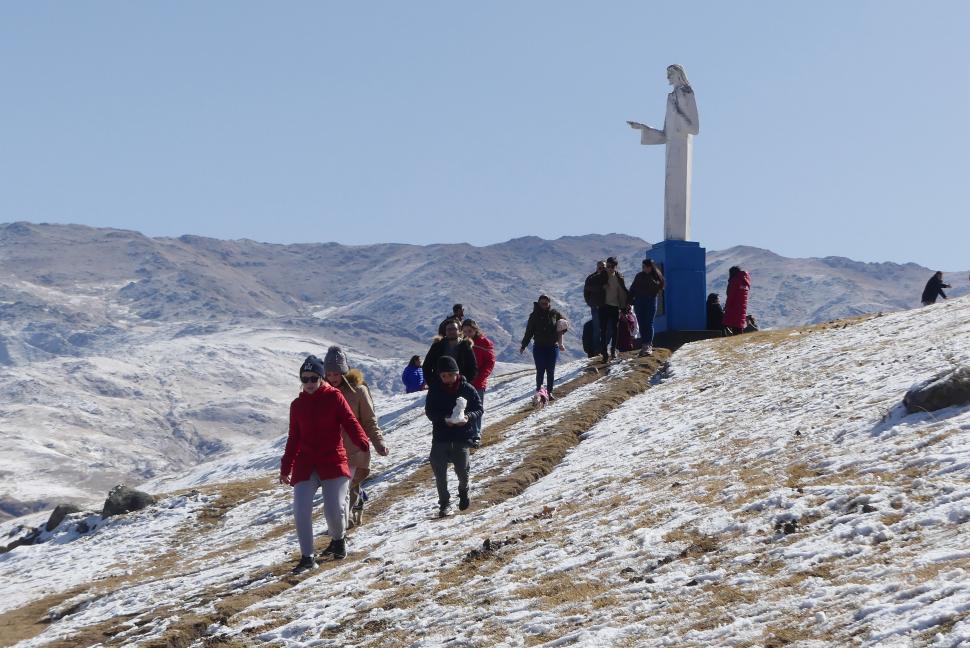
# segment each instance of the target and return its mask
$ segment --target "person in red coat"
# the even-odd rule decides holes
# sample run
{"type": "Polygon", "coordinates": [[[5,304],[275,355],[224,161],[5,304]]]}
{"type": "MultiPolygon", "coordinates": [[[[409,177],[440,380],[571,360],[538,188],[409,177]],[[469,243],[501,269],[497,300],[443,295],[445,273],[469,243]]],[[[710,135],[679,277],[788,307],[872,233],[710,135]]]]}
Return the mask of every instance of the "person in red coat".
{"type": "Polygon", "coordinates": [[[751,281],[749,273],[737,266],[729,268],[729,279],[722,323],[727,334],[732,335],[742,333],[745,327],[751,281]]]}
{"type": "MultiPolygon", "coordinates": [[[[477,392],[483,404],[488,380],[496,365],[496,356],[493,342],[485,336],[475,320],[465,319],[462,325],[462,331],[463,337],[471,341],[477,365],[477,372],[471,384],[477,392]]],[[[479,417],[476,426],[476,439],[481,439],[482,417],[479,417]]]]}
{"type": "Polygon", "coordinates": [[[294,518],[302,557],[293,571],[297,573],[314,567],[312,517],[313,497],[322,485],[324,497],[324,511],[332,541],[321,555],[335,559],[346,558],[345,535],[347,520],[346,503],[351,476],[346,452],[341,436],[341,429],[347,432],[352,443],[365,452],[369,451],[368,437],[341,392],[322,380],[325,372],[322,360],[312,355],[307,357],[300,369],[302,392],[290,405],[289,433],[281,463],[279,481],[294,487],[294,518]]]}

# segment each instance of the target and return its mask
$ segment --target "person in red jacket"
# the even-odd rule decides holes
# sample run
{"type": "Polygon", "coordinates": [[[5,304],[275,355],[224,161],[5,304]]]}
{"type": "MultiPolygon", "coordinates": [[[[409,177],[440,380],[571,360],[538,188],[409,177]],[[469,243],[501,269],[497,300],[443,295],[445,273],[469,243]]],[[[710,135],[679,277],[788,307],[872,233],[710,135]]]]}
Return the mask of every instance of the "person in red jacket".
{"type": "MultiPolygon", "coordinates": [[[[493,342],[485,336],[475,320],[465,319],[462,325],[462,336],[472,342],[472,349],[475,356],[477,367],[477,373],[471,383],[479,395],[483,405],[488,379],[495,368],[496,358],[493,342]]],[[[476,426],[476,439],[480,440],[482,427],[482,417],[479,417],[476,426]]]]}
{"type": "Polygon", "coordinates": [[[369,451],[368,437],[341,392],[324,381],[325,371],[323,361],[312,355],[306,358],[300,369],[302,392],[290,405],[289,433],[281,463],[279,482],[294,487],[293,507],[296,529],[302,557],[292,572],[297,573],[314,567],[312,518],[313,498],[318,488],[323,487],[325,515],[332,541],[320,556],[338,559],[346,558],[345,534],[347,522],[346,503],[351,476],[346,452],[341,437],[341,429],[346,431],[352,443],[365,452],[369,451]]]}
{"type": "Polygon", "coordinates": [[[731,335],[742,333],[746,325],[746,319],[751,281],[749,273],[737,266],[729,268],[729,279],[723,317],[722,321],[726,334],[731,335]]]}

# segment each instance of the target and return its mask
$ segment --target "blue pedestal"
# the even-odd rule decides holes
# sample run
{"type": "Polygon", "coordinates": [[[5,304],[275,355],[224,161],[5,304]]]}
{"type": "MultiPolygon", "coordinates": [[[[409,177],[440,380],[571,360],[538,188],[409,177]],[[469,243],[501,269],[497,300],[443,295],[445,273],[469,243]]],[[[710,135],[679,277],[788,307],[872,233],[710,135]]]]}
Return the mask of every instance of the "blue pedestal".
{"type": "Polygon", "coordinates": [[[646,253],[646,257],[652,259],[658,266],[666,279],[666,286],[658,302],[658,308],[655,324],[655,332],[701,330],[706,329],[706,250],[697,242],[673,240],[666,240],[655,245],[646,253]]]}

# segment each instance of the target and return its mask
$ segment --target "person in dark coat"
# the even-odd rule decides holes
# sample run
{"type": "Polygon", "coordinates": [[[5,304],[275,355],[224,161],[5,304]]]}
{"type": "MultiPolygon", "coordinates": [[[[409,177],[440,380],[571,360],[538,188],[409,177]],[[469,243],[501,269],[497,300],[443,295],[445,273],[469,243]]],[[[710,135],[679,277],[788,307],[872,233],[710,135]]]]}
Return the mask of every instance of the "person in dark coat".
{"type": "Polygon", "coordinates": [[[601,334],[599,316],[599,309],[605,305],[605,290],[600,280],[602,274],[606,273],[606,260],[601,260],[597,262],[595,271],[586,277],[584,285],[584,299],[586,303],[590,308],[593,340],[595,340],[594,347],[598,349],[601,338],[601,334]]]}
{"type": "Polygon", "coordinates": [[[422,366],[425,380],[429,387],[437,380],[437,366],[439,358],[446,355],[455,359],[462,375],[470,382],[474,380],[477,374],[477,364],[471,341],[459,337],[460,323],[452,320],[446,323],[444,337],[435,339],[425,356],[424,362],[422,366]]]}
{"type": "Polygon", "coordinates": [[[942,271],[938,271],[928,280],[921,297],[921,301],[924,306],[934,304],[938,296],[947,299],[942,289],[951,287],[950,285],[943,282],[943,275],[942,271]]]}
{"type": "Polygon", "coordinates": [[[720,331],[723,327],[723,318],[724,312],[719,300],[719,295],[715,293],[708,294],[706,309],[707,309],[706,328],[708,330],[720,331]]]}
{"type": "Polygon", "coordinates": [[[438,331],[438,337],[445,337],[445,328],[448,322],[453,321],[457,322],[459,327],[460,328],[464,319],[465,319],[464,312],[462,304],[454,304],[452,314],[447,317],[439,324],[438,331]]]}
{"type": "Polygon", "coordinates": [[[541,389],[544,375],[546,379],[546,387],[550,400],[554,400],[553,391],[556,365],[562,345],[562,333],[559,329],[558,322],[564,318],[559,312],[551,307],[551,299],[545,295],[540,295],[528,319],[525,333],[520,346],[520,355],[524,352],[533,338],[533,354],[536,370],[536,390],[541,389]]]}
{"type": "Polygon", "coordinates": [[[406,393],[411,393],[427,389],[423,373],[421,357],[419,355],[415,355],[410,359],[409,363],[402,373],[402,380],[406,389],[406,393]]]}
{"type": "Polygon", "coordinates": [[[729,268],[729,277],[727,295],[723,318],[723,327],[726,334],[733,335],[742,333],[746,325],[746,318],[751,282],[749,273],[737,266],[729,268]]]}
{"type": "Polygon", "coordinates": [[[459,510],[466,510],[470,504],[468,489],[470,466],[469,448],[477,446],[475,436],[483,411],[478,392],[459,372],[459,368],[453,357],[445,355],[440,358],[436,367],[437,380],[429,386],[425,407],[426,416],[432,423],[432,446],[429,458],[434,475],[437,490],[440,516],[447,515],[450,503],[447,474],[448,463],[453,464],[458,480],[459,510]],[[458,420],[452,419],[459,396],[465,399],[464,417],[458,420]]]}
{"type": "Polygon", "coordinates": [[[641,356],[651,355],[653,349],[654,327],[654,320],[656,313],[658,296],[665,286],[665,281],[662,274],[651,258],[643,259],[641,272],[637,273],[630,287],[630,298],[633,302],[642,342],[641,356]]]}
{"type": "Polygon", "coordinates": [[[600,344],[600,352],[605,363],[616,356],[616,347],[620,310],[628,303],[629,295],[623,275],[617,271],[618,263],[615,257],[609,257],[606,262],[606,271],[596,277],[594,283],[601,287],[604,292],[604,305],[598,309],[601,333],[600,344]]]}

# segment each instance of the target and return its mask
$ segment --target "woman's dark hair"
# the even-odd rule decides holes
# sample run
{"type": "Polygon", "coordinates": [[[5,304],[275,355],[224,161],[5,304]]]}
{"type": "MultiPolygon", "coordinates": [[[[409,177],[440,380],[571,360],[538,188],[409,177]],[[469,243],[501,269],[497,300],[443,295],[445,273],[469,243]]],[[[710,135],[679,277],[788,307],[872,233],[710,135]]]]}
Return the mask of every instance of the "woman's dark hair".
{"type": "Polygon", "coordinates": [[[412,366],[416,366],[420,367],[421,365],[421,359],[419,355],[414,355],[410,360],[409,365],[412,366]]]}
{"type": "Polygon", "coordinates": [[[733,266],[729,268],[729,278],[732,278],[737,274],[741,272],[741,268],[738,266],[733,266]]]}
{"type": "Polygon", "coordinates": [[[719,301],[719,295],[716,293],[711,293],[710,295],[709,293],[707,300],[707,304],[712,304],[719,301]]]}
{"type": "Polygon", "coordinates": [[[484,334],[474,319],[465,319],[462,323],[462,328],[468,327],[472,329],[476,336],[484,334]]]}

